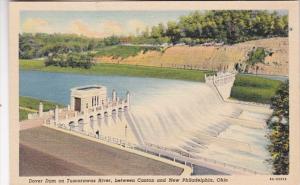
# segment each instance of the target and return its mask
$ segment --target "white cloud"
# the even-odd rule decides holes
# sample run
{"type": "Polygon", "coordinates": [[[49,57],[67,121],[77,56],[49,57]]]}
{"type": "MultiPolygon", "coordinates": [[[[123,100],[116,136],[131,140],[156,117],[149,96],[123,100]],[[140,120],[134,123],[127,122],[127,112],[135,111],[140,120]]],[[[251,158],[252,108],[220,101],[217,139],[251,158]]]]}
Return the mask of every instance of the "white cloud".
{"type": "Polygon", "coordinates": [[[124,34],[124,30],[119,22],[110,20],[101,22],[97,24],[93,25],[88,24],[81,20],[75,20],[71,22],[68,30],[67,31],[68,33],[72,33],[82,35],[89,37],[95,37],[100,38],[107,37],[113,35],[122,35],[124,34]]]}
{"type": "Polygon", "coordinates": [[[21,27],[22,31],[22,32],[35,33],[41,32],[45,33],[49,33],[53,32],[53,30],[49,24],[49,22],[47,20],[39,18],[27,18],[23,23],[21,27]]]}
{"type": "Polygon", "coordinates": [[[101,31],[105,36],[116,35],[123,35],[124,33],[124,29],[123,29],[121,24],[120,23],[116,21],[111,21],[111,20],[109,21],[104,21],[100,23],[99,27],[101,31]]]}
{"type": "Polygon", "coordinates": [[[107,20],[99,22],[94,24],[88,23],[81,19],[72,20],[72,21],[62,26],[58,26],[57,24],[50,24],[47,20],[39,18],[27,18],[23,23],[21,27],[21,31],[24,32],[35,33],[39,32],[46,33],[69,33],[87,36],[87,37],[91,37],[102,38],[114,35],[121,36],[130,35],[140,33],[145,29],[147,25],[143,22],[137,19],[132,19],[125,22],[122,22],[114,20],[107,20]]]}
{"type": "Polygon", "coordinates": [[[127,24],[128,29],[130,33],[134,34],[138,34],[145,30],[146,28],[146,24],[143,22],[139,20],[135,19],[133,20],[129,20],[127,24]]]}
{"type": "Polygon", "coordinates": [[[89,37],[104,37],[103,33],[99,32],[96,31],[91,28],[91,26],[90,26],[82,21],[83,20],[75,20],[70,23],[70,26],[67,32],[76,34],[81,35],[83,35],[89,37]]]}

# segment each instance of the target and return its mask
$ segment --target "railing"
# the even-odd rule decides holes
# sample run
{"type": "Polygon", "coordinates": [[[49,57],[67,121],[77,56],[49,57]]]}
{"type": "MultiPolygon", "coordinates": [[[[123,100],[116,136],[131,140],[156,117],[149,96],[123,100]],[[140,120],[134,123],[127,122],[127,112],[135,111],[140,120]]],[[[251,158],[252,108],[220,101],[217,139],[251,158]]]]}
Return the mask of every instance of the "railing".
{"type": "MultiPolygon", "coordinates": [[[[185,152],[180,152],[178,151],[176,152],[171,149],[169,149],[165,147],[161,147],[155,151],[153,151],[153,148],[149,147],[148,146],[146,150],[145,150],[147,153],[152,150],[152,152],[157,152],[161,155],[162,153],[169,154],[169,156],[173,156],[174,159],[173,160],[176,161],[175,159],[182,159],[182,160],[187,162],[187,161],[193,164],[200,164],[201,166],[201,162],[197,160],[200,160],[211,163],[220,165],[224,167],[228,167],[233,169],[235,170],[239,170],[245,172],[247,172],[253,174],[264,174],[260,172],[260,173],[254,170],[248,169],[243,167],[237,166],[223,162],[218,161],[213,159],[206,158],[201,156],[195,156],[189,153],[185,152]],[[165,152],[160,151],[162,150],[165,150],[165,152]]],[[[150,146],[154,146],[156,145],[152,145],[150,146]]]]}
{"type": "Polygon", "coordinates": [[[268,104],[258,103],[254,102],[250,102],[235,100],[231,100],[227,102],[240,104],[249,105],[259,106],[266,107],[270,107],[270,105],[268,104]]]}
{"type": "Polygon", "coordinates": [[[237,72],[225,72],[223,73],[219,72],[215,75],[211,75],[209,76],[205,75],[205,82],[215,83],[218,84],[220,82],[227,83],[233,81],[234,81],[236,73],[237,72]]]}
{"type": "Polygon", "coordinates": [[[159,155],[157,156],[165,158],[176,162],[181,161],[185,162],[183,163],[185,164],[189,163],[193,165],[203,165],[203,162],[207,162],[213,164],[224,167],[224,168],[228,168],[232,170],[236,170],[252,174],[264,174],[261,172],[257,172],[257,171],[234,165],[226,163],[211,159],[199,156],[196,156],[196,157],[188,153],[188,155],[180,153],[175,152],[170,150],[167,150],[163,151],[159,149],[154,149],[150,147],[142,146],[138,146],[140,147],[138,148],[147,153],[154,154],[152,153],[159,155]]]}
{"type": "Polygon", "coordinates": [[[35,119],[39,117],[39,114],[37,113],[29,113],[28,116],[29,121],[31,119],[35,119]]]}
{"type": "Polygon", "coordinates": [[[121,139],[109,136],[93,134],[91,133],[87,133],[83,131],[75,130],[70,130],[65,127],[66,126],[61,125],[57,125],[58,128],[79,133],[87,136],[95,138],[101,140],[105,142],[114,144],[131,149],[143,152],[160,157],[166,159],[183,164],[190,166],[197,165],[203,165],[203,162],[208,163],[222,167],[226,168],[229,170],[240,171],[245,173],[256,174],[265,174],[262,172],[257,172],[257,171],[238,166],[219,161],[212,159],[206,158],[198,155],[196,156],[188,152],[177,151],[166,147],[149,143],[145,143],[145,145],[139,145],[131,143],[121,139]]]}
{"type": "MultiPolygon", "coordinates": [[[[28,116],[29,121],[31,119],[35,119],[40,118],[39,113],[37,112],[35,113],[29,113],[28,116]]],[[[43,112],[43,116],[50,116],[54,115],[54,112],[50,110],[51,111],[46,112],[43,112]]]]}
{"type": "MultiPolygon", "coordinates": [[[[125,110],[125,106],[127,106],[127,102],[123,100],[121,101],[108,103],[104,105],[93,108],[94,109],[89,109],[87,114],[90,114],[99,113],[99,111],[103,112],[102,116],[104,116],[104,112],[108,111],[112,111],[109,113],[113,113],[112,110],[116,108],[116,111],[119,111],[120,106],[122,106],[122,111],[125,110]]],[[[59,118],[60,122],[63,122],[67,120],[78,119],[84,116],[85,115],[84,111],[78,112],[74,112],[70,115],[68,108],[62,108],[58,109],[59,113],[66,112],[67,112],[64,118],[59,118]]],[[[28,119],[35,119],[39,117],[38,113],[32,113],[34,114],[29,114],[28,119]]],[[[49,112],[45,112],[42,114],[51,116],[52,115],[54,116],[54,113],[51,109],[49,112]]],[[[54,117],[51,118],[47,118],[49,119],[52,119],[54,122],[54,117]]]]}

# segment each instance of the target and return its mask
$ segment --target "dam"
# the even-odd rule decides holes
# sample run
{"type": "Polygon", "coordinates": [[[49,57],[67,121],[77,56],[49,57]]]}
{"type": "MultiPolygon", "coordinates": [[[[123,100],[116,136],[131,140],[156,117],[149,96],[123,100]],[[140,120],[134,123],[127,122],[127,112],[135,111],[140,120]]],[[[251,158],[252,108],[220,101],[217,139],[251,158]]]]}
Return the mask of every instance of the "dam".
{"type": "Polygon", "coordinates": [[[59,128],[81,133],[98,138],[109,137],[110,140],[117,139],[121,144],[134,146],[139,149],[156,151],[167,154],[179,153],[190,158],[189,162],[198,160],[207,161],[208,165],[215,163],[224,164],[240,169],[248,169],[256,173],[270,173],[270,168],[265,161],[268,157],[268,153],[265,148],[267,144],[265,122],[271,113],[269,106],[227,100],[229,86],[233,85],[234,75],[230,73],[226,75],[219,74],[214,77],[207,77],[207,83],[191,83],[184,85],[177,83],[164,84],[162,88],[153,88],[149,92],[143,91],[144,95],[141,99],[136,92],[121,93],[123,98],[118,97],[116,91],[112,91],[110,98],[106,93],[105,87],[94,85],[77,87],[71,90],[70,105],[64,108],[58,108],[45,113],[41,103],[39,113],[30,115],[30,119],[41,117],[45,118],[45,125],[51,125],[59,128]],[[84,100],[83,95],[75,91],[89,92],[89,100],[84,100]],[[98,96],[92,93],[101,94],[104,96],[98,96]]]}

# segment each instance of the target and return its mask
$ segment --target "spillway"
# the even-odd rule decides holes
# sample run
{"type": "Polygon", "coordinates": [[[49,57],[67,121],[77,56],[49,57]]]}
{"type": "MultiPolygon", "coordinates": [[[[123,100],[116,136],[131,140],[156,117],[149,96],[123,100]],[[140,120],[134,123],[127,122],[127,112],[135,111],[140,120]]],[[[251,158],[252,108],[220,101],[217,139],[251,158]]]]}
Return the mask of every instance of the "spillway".
{"type": "MultiPolygon", "coordinates": [[[[270,172],[271,168],[269,164],[264,161],[270,157],[265,147],[268,145],[268,140],[265,136],[268,130],[259,126],[265,124],[266,119],[270,116],[271,111],[267,108],[263,108],[252,106],[224,102],[220,97],[216,90],[205,83],[200,83],[175,80],[110,76],[90,76],[67,74],[38,72],[36,71],[21,71],[20,95],[25,96],[30,96],[55,102],[70,103],[69,90],[73,87],[91,84],[100,84],[106,86],[110,92],[114,89],[121,93],[129,90],[131,94],[131,106],[129,110],[113,116],[96,120],[91,123],[92,133],[98,130],[104,135],[125,139],[131,142],[143,145],[147,143],[158,145],[179,151],[187,152],[191,153],[194,157],[204,157],[234,165],[248,168],[259,171],[270,172]],[[56,93],[52,93],[54,88],[56,89],[56,93]],[[127,130],[123,132],[127,125],[127,130]]],[[[124,93],[119,95],[124,98],[124,93]]]]}
{"type": "Polygon", "coordinates": [[[242,105],[236,105],[232,103],[227,103],[222,100],[215,90],[206,84],[202,83],[196,83],[185,86],[174,84],[170,86],[154,90],[144,98],[135,103],[130,109],[130,111],[124,113],[123,121],[129,126],[135,138],[135,142],[142,144],[149,143],[184,152],[188,152],[195,157],[200,156],[238,166],[258,171],[269,172],[271,168],[265,161],[269,156],[266,147],[268,143],[267,141],[265,128],[255,128],[248,124],[238,124],[247,120],[247,123],[257,122],[263,125],[269,116],[268,111],[261,111],[254,108],[248,109],[242,105]],[[234,123],[232,119],[236,120],[234,123]]]}

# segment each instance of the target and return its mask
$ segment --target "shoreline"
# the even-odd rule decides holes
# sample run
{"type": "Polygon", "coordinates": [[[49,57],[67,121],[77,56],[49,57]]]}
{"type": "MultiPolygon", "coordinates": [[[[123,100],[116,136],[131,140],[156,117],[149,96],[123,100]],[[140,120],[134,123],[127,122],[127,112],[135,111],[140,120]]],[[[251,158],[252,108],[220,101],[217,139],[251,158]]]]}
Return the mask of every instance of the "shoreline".
{"type": "MultiPolygon", "coordinates": [[[[150,77],[146,76],[132,76],[128,75],[110,74],[95,74],[77,73],[69,72],[51,71],[47,71],[35,69],[20,69],[19,71],[29,72],[33,72],[50,73],[64,74],[69,75],[78,75],[85,76],[90,77],[88,76],[95,77],[103,76],[108,77],[120,77],[133,78],[137,78],[154,79],[167,80],[174,81],[172,80],[179,81],[187,82],[198,83],[205,83],[204,81],[188,80],[181,79],[169,78],[150,77]]],[[[30,96],[24,96],[27,97],[32,97],[30,96]]],[[[49,100],[44,100],[47,101],[49,100]]]]}
{"type": "MultiPolygon", "coordinates": [[[[44,61],[38,60],[20,60],[20,71],[28,71],[41,72],[56,73],[77,75],[96,76],[116,76],[125,77],[148,78],[152,78],[168,80],[177,80],[193,82],[198,82],[205,83],[205,74],[211,74],[215,72],[210,71],[206,71],[182,69],[178,69],[163,67],[138,66],[134,65],[122,64],[96,64],[90,69],[75,68],[69,67],[64,68],[56,66],[44,66],[44,61]]],[[[233,88],[231,92],[231,98],[243,101],[261,103],[269,103],[271,98],[275,93],[282,81],[256,75],[242,74],[237,74],[235,82],[233,88]]]]}
{"type": "MultiPolygon", "coordinates": [[[[122,76],[133,77],[152,78],[165,79],[176,80],[191,81],[200,82],[204,82],[204,74],[211,74],[215,73],[215,71],[195,69],[187,69],[177,68],[163,67],[140,65],[123,64],[107,63],[97,63],[89,69],[77,68],[68,67],[48,66],[44,66],[44,61],[40,59],[20,59],[19,62],[20,62],[19,69],[21,71],[35,71],[56,73],[77,74],[91,76],[122,76]],[[188,75],[183,73],[193,73],[192,75],[196,75],[194,73],[199,73],[201,78],[192,78],[193,76],[182,76],[184,75],[188,75]],[[149,72],[154,70],[158,70],[154,72],[163,72],[165,73],[155,74],[149,72]],[[177,76],[173,76],[179,74],[170,74],[171,70],[173,72],[182,72],[177,76]],[[99,67],[108,68],[112,71],[106,71],[103,69],[99,69],[99,67]],[[124,70],[128,70],[126,71],[115,70],[118,68],[124,70]],[[133,73],[137,71],[139,71],[139,73],[133,73]],[[141,72],[146,72],[142,74],[141,72]]],[[[261,74],[243,73],[239,73],[238,76],[245,76],[261,78],[276,81],[282,81],[288,79],[288,75],[283,75],[261,74]]]]}
{"type": "Polygon", "coordinates": [[[19,70],[28,71],[32,71],[51,72],[55,73],[78,74],[84,75],[107,76],[123,76],[132,77],[155,78],[162,79],[179,80],[199,82],[204,82],[204,78],[205,74],[211,74],[215,72],[204,70],[197,70],[177,69],[165,67],[160,67],[144,66],[123,64],[119,64],[97,63],[89,69],[77,68],[68,67],[48,66],[44,66],[44,62],[40,60],[20,60],[20,65],[19,70]]]}

